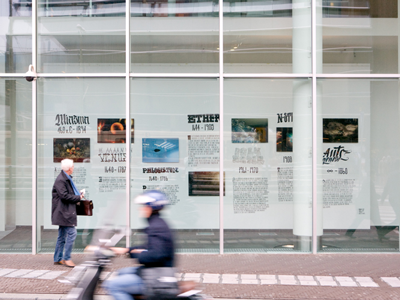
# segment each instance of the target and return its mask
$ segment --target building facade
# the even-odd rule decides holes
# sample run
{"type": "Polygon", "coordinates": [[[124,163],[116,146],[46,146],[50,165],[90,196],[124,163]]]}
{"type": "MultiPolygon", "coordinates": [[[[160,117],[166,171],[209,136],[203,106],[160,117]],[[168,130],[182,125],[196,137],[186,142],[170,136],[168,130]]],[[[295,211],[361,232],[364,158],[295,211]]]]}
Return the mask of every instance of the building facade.
{"type": "Polygon", "coordinates": [[[397,0],[228,0],[219,2],[214,0],[3,0],[0,6],[0,253],[51,253],[55,247],[57,227],[51,225],[51,189],[63,158],[71,158],[75,161],[74,181],[94,203],[94,216],[78,216],[78,234],[74,251],[81,252],[90,241],[96,228],[107,226],[130,229],[119,245],[133,245],[141,240],[144,221],[139,218],[133,198],[144,190],[161,189],[167,194],[171,202],[164,215],[176,232],[178,251],[182,253],[258,253],[399,252],[400,169],[399,6],[397,0]]]}

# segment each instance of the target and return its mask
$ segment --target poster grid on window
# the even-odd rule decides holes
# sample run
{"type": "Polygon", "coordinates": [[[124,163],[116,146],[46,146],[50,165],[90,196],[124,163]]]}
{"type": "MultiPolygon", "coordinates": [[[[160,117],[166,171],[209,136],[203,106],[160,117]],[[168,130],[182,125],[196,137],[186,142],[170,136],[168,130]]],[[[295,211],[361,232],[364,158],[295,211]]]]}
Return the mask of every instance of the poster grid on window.
{"type": "MultiPolygon", "coordinates": [[[[223,65],[223,1],[219,1],[219,73],[201,74],[194,73],[176,74],[153,73],[155,74],[138,73],[132,74],[130,68],[130,0],[126,0],[126,73],[105,73],[89,74],[79,73],[61,74],[39,73],[37,77],[48,78],[64,78],[68,77],[95,78],[112,78],[114,77],[126,79],[126,118],[129,119],[130,105],[130,78],[169,78],[202,78],[206,77],[211,78],[215,78],[220,80],[220,108],[221,118],[223,118],[223,94],[224,78],[263,78],[267,79],[280,78],[312,78],[312,111],[313,125],[312,129],[313,143],[313,162],[312,166],[313,200],[313,223],[312,252],[317,254],[316,213],[316,176],[317,154],[316,148],[317,132],[317,100],[316,102],[317,94],[316,90],[317,79],[352,79],[400,79],[400,74],[323,74],[318,75],[316,67],[317,60],[316,35],[317,29],[316,14],[317,0],[312,0],[311,4],[312,12],[312,24],[311,28],[312,38],[312,74],[224,74],[223,65]]],[[[36,147],[32,147],[32,254],[37,254],[37,226],[36,197],[37,175],[37,157],[36,147]]],[[[38,0],[32,0],[32,64],[35,70],[37,70],[37,10],[38,0]]],[[[33,145],[37,144],[36,120],[37,92],[37,80],[32,81],[32,141],[33,145]]],[[[223,244],[223,193],[220,193],[220,254],[224,253],[223,244]]],[[[25,74],[20,73],[8,74],[2,73],[0,77],[9,78],[24,78],[25,74]]],[[[128,187],[130,183],[129,158],[126,164],[127,168],[126,183],[128,187]]],[[[128,188],[126,199],[126,207],[130,208],[130,192],[128,188]]],[[[220,131],[220,137],[221,156],[223,153],[223,131],[220,131]]],[[[223,156],[220,157],[220,170],[223,171],[223,156]]],[[[130,153],[129,144],[126,143],[128,159],[130,153]]],[[[129,213],[130,209],[127,209],[127,221],[129,226],[129,213]]],[[[223,177],[223,172],[220,172],[220,180],[222,183],[223,177]]],[[[126,239],[127,245],[129,244],[129,238],[126,239]]],[[[220,183],[220,190],[224,186],[220,183]]]]}

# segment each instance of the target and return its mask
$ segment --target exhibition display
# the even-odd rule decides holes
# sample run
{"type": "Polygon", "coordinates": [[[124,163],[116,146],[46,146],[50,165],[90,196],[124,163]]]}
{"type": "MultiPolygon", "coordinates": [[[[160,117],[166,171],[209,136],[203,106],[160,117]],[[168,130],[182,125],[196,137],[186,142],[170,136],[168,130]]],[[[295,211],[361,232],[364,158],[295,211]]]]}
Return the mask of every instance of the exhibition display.
{"type": "Polygon", "coordinates": [[[117,245],[130,246],[141,243],[145,221],[141,219],[132,198],[146,190],[162,190],[171,202],[163,213],[176,235],[178,253],[270,253],[399,252],[399,226],[400,122],[398,1],[367,1],[283,0],[169,1],[139,2],[131,0],[63,1],[39,0],[9,0],[0,2],[0,219],[0,253],[53,253],[58,227],[51,224],[51,188],[61,169],[60,162],[66,158],[74,160],[73,181],[92,203],[93,210],[79,215],[74,251],[81,252],[106,220],[129,233],[117,245]]]}

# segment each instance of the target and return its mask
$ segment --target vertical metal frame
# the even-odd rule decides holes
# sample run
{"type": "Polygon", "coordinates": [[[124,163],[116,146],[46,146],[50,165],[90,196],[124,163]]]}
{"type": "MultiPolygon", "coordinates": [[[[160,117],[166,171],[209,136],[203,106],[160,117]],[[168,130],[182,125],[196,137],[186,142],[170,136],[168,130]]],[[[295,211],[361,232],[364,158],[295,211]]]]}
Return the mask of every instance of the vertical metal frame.
{"type": "Polygon", "coordinates": [[[130,203],[131,193],[131,187],[130,183],[131,173],[130,165],[131,159],[131,132],[130,99],[130,64],[131,66],[130,57],[130,50],[131,46],[130,37],[130,22],[131,16],[130,12],[131,2],[130,0],[126,0],[126,11],[125,24],[126,32],[125,41],[126,45],[125,50],[126,54],[125,58],[126,62],[125,75],[125,84],[126,118],[126,247],[130,247],[130,238],[131,228],[130,215],[131,207],[130,203]]]}
{"type": "Polygon", "coordinates": [[[317,18],[316,14],[317,12],[316,8],[317,0],[312,0],[311,5],[311,15],[312,19],[311,26],[311,41],[312,45],[311,49],[312,61],[312,253],[315,254],[317,253],[317,190],[317,97],[317,82],[316,78],[317,74],[317,54],[316,50],[317,26],[316,22],[317,18]]]}
{"type": "Polygon", "coordinates": [[[219,156],[220,161],[219,168],[219,214],[219,231],[220,235],[219,240],[219,253],[222,254],[224,253],[224,217],[223,219],[224,211],[224,142],[224,95],[223,91],[224,85],[224,79],[223,74],[224,70],[223,65],[223,34],[223,0],[219,0],[219,90],[220,96],[219,94],[220,107],[219,111],[220,119],[219,118],[220,126],[219,156]]]}
{"type": "MultiPolygon", "coordinates": [[[[32,81],[32,253],[33,255],[37,254],[37,188],[37,81],[36,79],[32,81]]],[[[37,69],[37,0],[32,0],[32,64],[34,68],[34,73],[37,69]]]]}

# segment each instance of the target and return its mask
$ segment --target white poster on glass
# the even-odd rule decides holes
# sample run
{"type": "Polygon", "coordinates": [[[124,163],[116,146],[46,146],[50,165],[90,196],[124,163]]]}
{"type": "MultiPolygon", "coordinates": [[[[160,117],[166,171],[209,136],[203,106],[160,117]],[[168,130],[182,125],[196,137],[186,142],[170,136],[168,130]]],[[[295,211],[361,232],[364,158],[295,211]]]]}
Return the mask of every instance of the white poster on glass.
{"type": "Polygon", "coordinates": [[[369,81],[355,81],[344,84],[343,81],[327,81],[322,83],[324,97],[321,103],[321,114],[319,122],[319,139],[318,167],[320,195],[323,205],[323,229],[370,229],[370,85],[369,81]],[[354,95],[351,91],[358,91],[354,95]]]}

